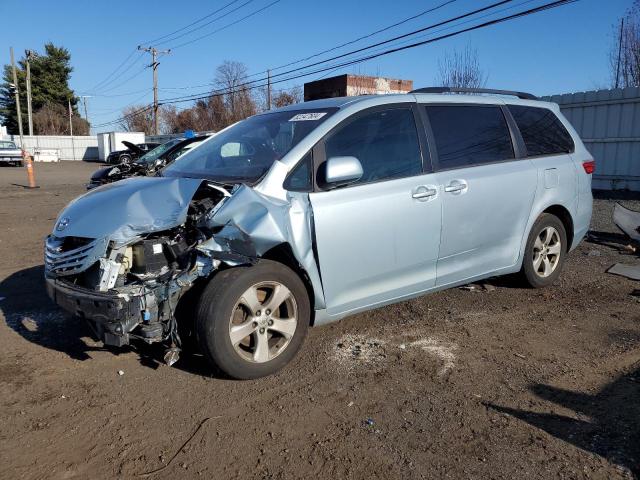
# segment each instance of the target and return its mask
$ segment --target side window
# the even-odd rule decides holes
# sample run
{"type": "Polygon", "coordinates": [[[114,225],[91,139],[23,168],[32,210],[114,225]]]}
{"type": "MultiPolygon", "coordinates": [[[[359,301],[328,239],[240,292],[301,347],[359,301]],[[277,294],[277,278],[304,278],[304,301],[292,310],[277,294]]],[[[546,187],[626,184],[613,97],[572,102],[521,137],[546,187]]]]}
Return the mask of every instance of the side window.
{"type": "Polygon", "coordinates": [[[412,110],[408,108],[394,108],[366,113],[347,124],[331,135],[325,140],[325,146],[326,158],[341,156],[354,156],[361,162],[363,169],[363,177],[356,183],[367,183],[387,179],[405,177],[420,174],[422,170],[422,160],[416,126],[412,110]]]}
{"type": "Polygon", "coordinates": [[[508,108],[514,118],[523,138],[527,151],[528,156],[554,155],[574,152],[574,143],[570,135],[555,114],[550,110],[545,108],[509,105],[508,108]]]}
{"type": "Polygon", "coordinates": [[[312,187],[311,175],[312,169],[312,154],[310,151],[299,163],[286,178],[282,188],[291,191],[306,192],[311,191],[312,187]]]}
{"type": "Polygon", "coordinates": [[[482,106],[449,105],[445,106],[425,106],[435,139],[438,156],[438,170],[457,168],[513,159],[514,153],[509,129],[500,106],[482,106]]]}

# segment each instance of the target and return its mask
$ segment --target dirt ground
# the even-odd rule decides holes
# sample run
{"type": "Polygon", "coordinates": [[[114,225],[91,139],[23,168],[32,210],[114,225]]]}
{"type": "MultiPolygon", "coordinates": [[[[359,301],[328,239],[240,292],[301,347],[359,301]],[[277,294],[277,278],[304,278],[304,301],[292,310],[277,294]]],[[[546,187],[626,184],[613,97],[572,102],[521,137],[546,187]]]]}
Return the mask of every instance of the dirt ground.
{"type": "MultiPolygon", "coordinates": [[[[355,316],[330,326],[312,329],[296,361],[278,375],[256,381],[241,382],[218,378],[197,355],[184,358],[172,368],[159,363],[155,349],[108,350],[92,340],[85,325],[68,317],[47,299],[43,285],[42,244],[61,208],[78,194],[97,164],[67,162],[35,166],[39,190],[25,190],[25,169],[0,167],[0,479],[194,478],[429,478],[476,479],[573,478],[615,479],[640,477],[640,299],[630,294],[640,283],[604,273],[614,262],[640,262],[639,258],[608,246],[584,243],[571,254],[558,284],[542,291],[520,288],[510,279],[497,279],[478,290],[455,289],[355,316]]],[[[618,232],[610,219],[614,201],[596,200],[592,229],[603,232],[618,232]]],[[[624,201],[626,205],[640,211],[640,201],[624,201]]]]}

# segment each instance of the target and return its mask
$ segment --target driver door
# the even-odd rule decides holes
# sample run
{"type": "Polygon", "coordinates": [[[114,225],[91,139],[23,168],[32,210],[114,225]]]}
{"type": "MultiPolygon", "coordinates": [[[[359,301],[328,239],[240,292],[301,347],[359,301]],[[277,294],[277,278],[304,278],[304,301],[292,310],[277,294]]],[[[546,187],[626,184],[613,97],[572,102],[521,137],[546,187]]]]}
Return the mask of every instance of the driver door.
{"type": "Polygon", "coordinates": [[[320,185],[310,196],[313,212],[319,263],[328,314],[333,315],[361,310],[371,306],[387,303],[425,291],[435,285],[441,225],[441,204],[434,174],[429,171],[428,156],[423,130],[412,104],[378,107],[360,112],[336,127],[320,144],[320,151],[324,150],[324,160],[332,157],[351,156],[358,158],[363,167],[363,176],[358,182],[341,188],[331,189],[331,185],[320,185]]]}

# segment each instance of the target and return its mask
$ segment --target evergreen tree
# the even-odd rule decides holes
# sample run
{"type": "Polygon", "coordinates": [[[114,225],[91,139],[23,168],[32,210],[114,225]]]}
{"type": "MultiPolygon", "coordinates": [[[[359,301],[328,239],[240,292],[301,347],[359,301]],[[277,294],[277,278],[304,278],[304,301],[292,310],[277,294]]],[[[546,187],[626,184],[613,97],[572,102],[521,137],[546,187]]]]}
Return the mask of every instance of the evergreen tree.
{"type": "MultiPolygon", "coordinates": [[[[71,56],[67,49],[48,43],[45,47],[45,53],[32,58],[30,63],[31,75],[32,109],[34,116],[45,107],[47,111],[53,110],[58,111],[60,115],[68,111],[68,101],[70,100],[75,119],[74,124],[74,129],[79,118],[77,109],[78,99],[69,86],[70,73],[74,70],[70,65],[71,56]]],[[[18,134],[17,116],[14,93],[11,87],[13,76],[11,65],[4,65],[3,82],[0,86],[0,122],[7,126],[9,133],[18,134]]],[[[27,132],[26,69],[26,60],[23,56],[17,64],[17,72],[24,131],[27,132]]],[[[47,129],[41,126],[37,129],[34,123],[34,134],[57,134],[69,132],[51,131],[42,131],[47,129]]],[[[82,133],[74,130],[74,135],[82,133]]],[[[86,131],[86,127],[80,129],[86,131]]],[[[61,120],[60,124],[65,125],[61,120]]]]}

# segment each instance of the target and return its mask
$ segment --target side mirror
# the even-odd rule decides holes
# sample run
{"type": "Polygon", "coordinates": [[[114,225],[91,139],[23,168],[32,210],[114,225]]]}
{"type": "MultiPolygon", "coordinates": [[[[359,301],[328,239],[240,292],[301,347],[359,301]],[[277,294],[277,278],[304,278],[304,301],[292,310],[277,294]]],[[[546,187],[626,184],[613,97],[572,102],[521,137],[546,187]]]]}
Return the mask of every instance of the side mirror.
{"type": "Polygon", "coordinates": [[[361,163],[356,157],[350,156],[340,156],[338,157],[332,157],[327,160],[325,166],[325,182],[329,188],[336,188],[356,182],[363,176],[363,169],[361,163]]]}

